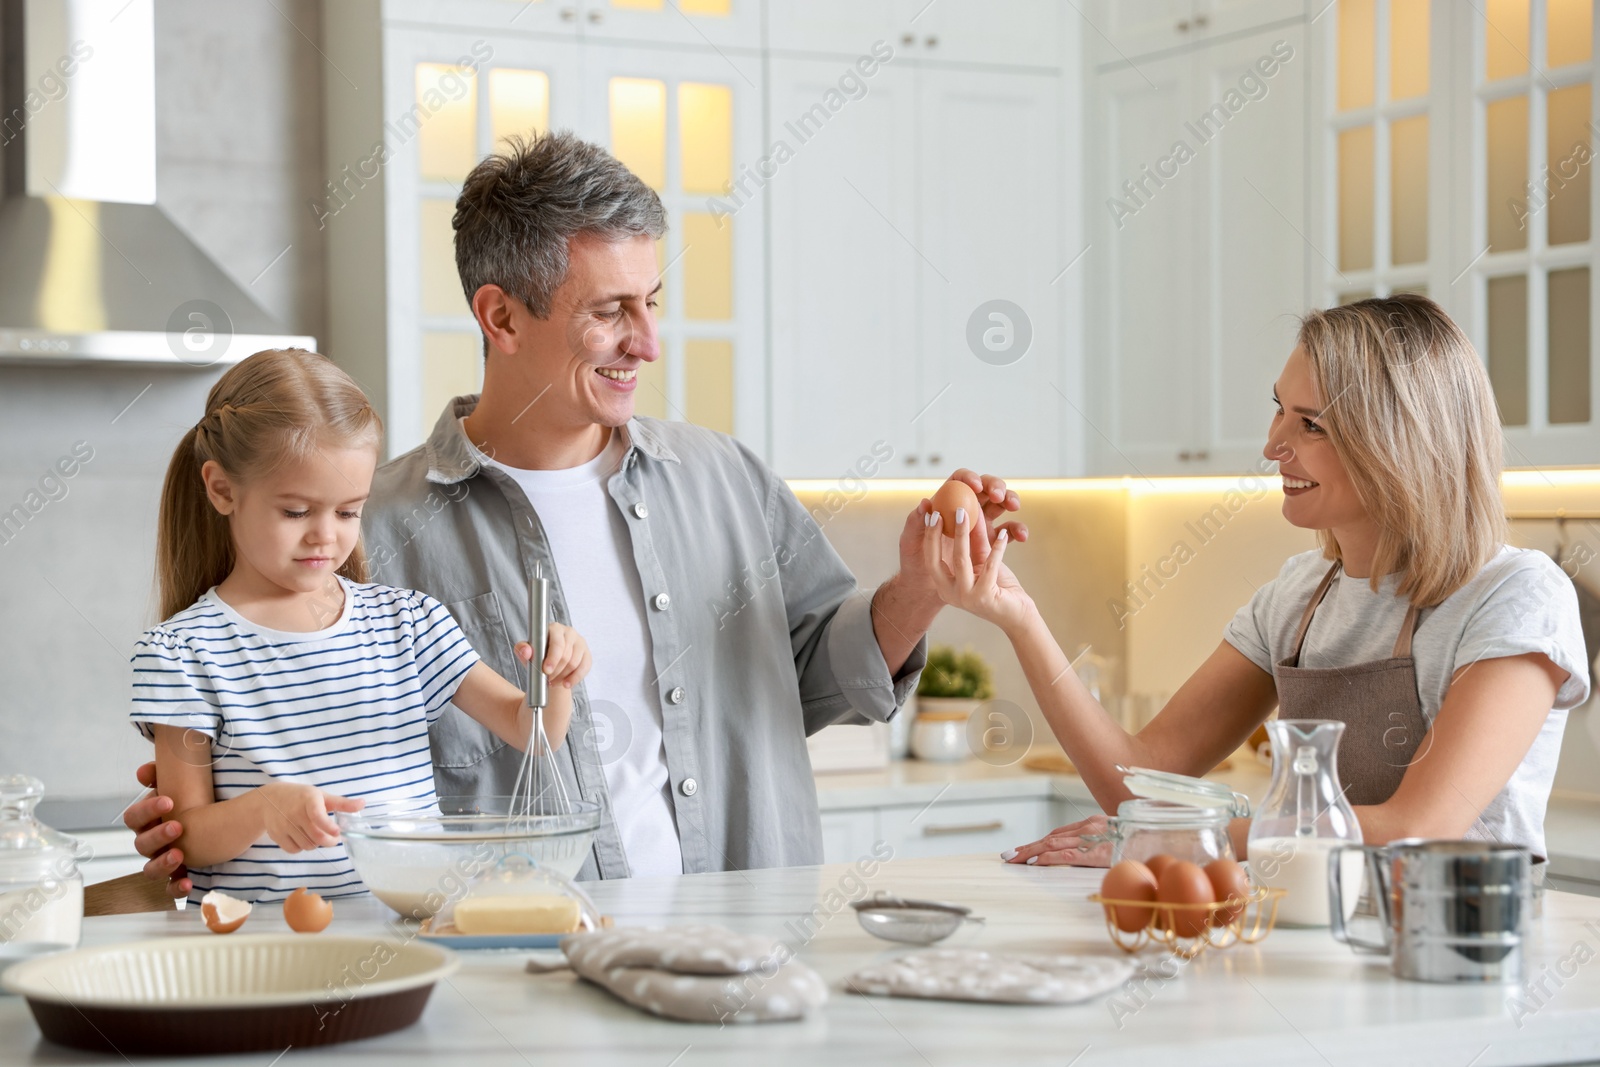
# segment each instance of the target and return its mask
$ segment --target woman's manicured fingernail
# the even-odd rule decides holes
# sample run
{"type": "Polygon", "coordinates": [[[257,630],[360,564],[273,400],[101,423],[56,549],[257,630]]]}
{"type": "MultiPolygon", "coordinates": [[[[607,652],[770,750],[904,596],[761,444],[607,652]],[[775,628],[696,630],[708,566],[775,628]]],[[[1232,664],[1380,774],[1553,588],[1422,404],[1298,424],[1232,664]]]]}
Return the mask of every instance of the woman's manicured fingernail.
{"type": "Polygon", "coordinates": [[[925,515],[925,527],[931,528],[939,523],[939,516],[937,512],[930,512],[925,515]]]}
{"type": "Polygon", "coordinates": [[[1030,857],[1024,862],[1030,866],[1036,864],[1039,858],[1036,854],[1035,856],[1030,857]]]}
{"type": "Polygon", "coordinates": [[[965,525],[966,521],[966,508],[958,507],[955,512],[955,525],[959,527],[965,525]]]}
{"type": "Polygon", "coordinates": [[[1001,543],[1008,541],[1008,532],[1002,529],[998,534],[997,540],[1001,543]]]}
{"type": "Polygon", "coordinates": [[[1005,861],[1012,861],[1017,855],[1019,851],[1015,848],[1011,848],[1004,851],[1000,854],[1000,858],[1005,861]]]}

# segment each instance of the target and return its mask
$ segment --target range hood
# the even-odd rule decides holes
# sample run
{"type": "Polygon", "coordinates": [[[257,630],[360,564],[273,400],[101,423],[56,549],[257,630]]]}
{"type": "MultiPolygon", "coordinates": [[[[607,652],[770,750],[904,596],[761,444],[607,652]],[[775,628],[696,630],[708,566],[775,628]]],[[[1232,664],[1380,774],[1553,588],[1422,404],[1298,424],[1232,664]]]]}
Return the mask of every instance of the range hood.
{"type": "Polygon", "coordinates": [[[290,335],[156,205],[154,0],[0,0],[0,303],[0,362],[104,362],[206,366],[233,363],[264,347],[314,347],[314,338],[290,335]]]}

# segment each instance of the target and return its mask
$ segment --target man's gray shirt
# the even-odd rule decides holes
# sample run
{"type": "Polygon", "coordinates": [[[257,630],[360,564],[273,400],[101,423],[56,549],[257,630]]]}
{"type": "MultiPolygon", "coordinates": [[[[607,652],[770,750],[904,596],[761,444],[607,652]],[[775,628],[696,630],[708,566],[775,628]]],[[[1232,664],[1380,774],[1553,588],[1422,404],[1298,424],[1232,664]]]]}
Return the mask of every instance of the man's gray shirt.
{"type": "MultiPolygon", "coordinates": [[[[634,417],[626,424],[627,450],[606,491],[625,520],[642,589],[663,716],[664,751],[686,873],[820,863],[822,855],[819,813],[804,737],[834,722],[887,721],[910,694],[925,660],[925,639],[892,679],[874,635],[869,598],[785,483],[739,441],[689,424],[634,417]]],[[[364,542],[377,581],[426,592],[446,605],[483,659],[505,678],[524,686],[527,669],[513,658],[513,641],[525,639],[529,579],[537,562],[551,579],[552,619],[570,621],[562,586],[537,514],[509,475],[478,462],[458,420],[476,407],[476,395],[449,404],[426,443],[378,469],[363,520],[364,542]]],[[[453,707],[430,731],[439,795],[510,795],[522,755],[453,707]]],[[[602,804],[603,824],[580,877],[625,877],[629,872],[609,803],[600,741],[583,685],[578,685],[567,742],[556,755],[570,792],[602,804]]],[[[603,669],[605,648],[594,648],[595,669],[603,669]]]]}

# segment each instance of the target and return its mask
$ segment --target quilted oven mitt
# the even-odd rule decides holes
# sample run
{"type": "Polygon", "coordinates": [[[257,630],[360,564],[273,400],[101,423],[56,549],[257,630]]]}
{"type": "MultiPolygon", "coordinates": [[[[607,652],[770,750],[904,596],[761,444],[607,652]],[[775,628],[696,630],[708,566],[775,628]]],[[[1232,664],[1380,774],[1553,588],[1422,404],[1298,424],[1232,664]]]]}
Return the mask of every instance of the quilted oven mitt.
{"type": "Polygon", "coordinates": [[[634,1007],[666,1018],[701,1023],[746,1023],[800,1019],[827,1002],[827,985],[813,969],[793,959],[787,945],[712,925],[689,925],[666,928],[614,928],[564,937],[560,947],[574,971],[634,1007]]]}
{"type": "Polygon", "coordinates": [[[943,949],[911,953],[858,970],[846,980],[846,988],[861,994],[937,999],[1027,1004],[1066,1004],[1084,1001],[1111,991],[1125,981],[1134,970],[1127,960],[1088,956],[1006,955],[977,950],[943,949]]]}

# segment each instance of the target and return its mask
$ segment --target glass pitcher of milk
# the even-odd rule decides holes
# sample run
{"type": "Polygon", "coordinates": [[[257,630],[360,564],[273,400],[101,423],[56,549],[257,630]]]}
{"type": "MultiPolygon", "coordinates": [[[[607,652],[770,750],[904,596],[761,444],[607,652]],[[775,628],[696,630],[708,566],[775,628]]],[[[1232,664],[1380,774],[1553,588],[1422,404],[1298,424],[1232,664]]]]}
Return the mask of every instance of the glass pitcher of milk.
{"type": "Polygon", "coordinates": [[[39,823],[32,812],[45,791],[41,781],[25,775],[0,776],[0,969],[27,958],[78,946],[84,907],[83,881],[77,866],[81,843],[39,823]]]}
{"type": "MultiPolygon", "coordinates": [[[[1268,793],[1255,815],[1248,836],[1248,862],[1254,882],[1287,891],[1279,903],[1277,921],[1280,926],[1324,927],[1329,925],[1329,860],[1338,846],[1363,843],[1358,821],[1339,784],[1336,755],[1346,724],[1331,720],[1278,720],[1265,723],[1271,740],[1272,778],[1268,793]]],[[[1364,874],[1359,850],[1340,853],[1340,876],[1346,920],[1353,914],[1364,874]]]]}

